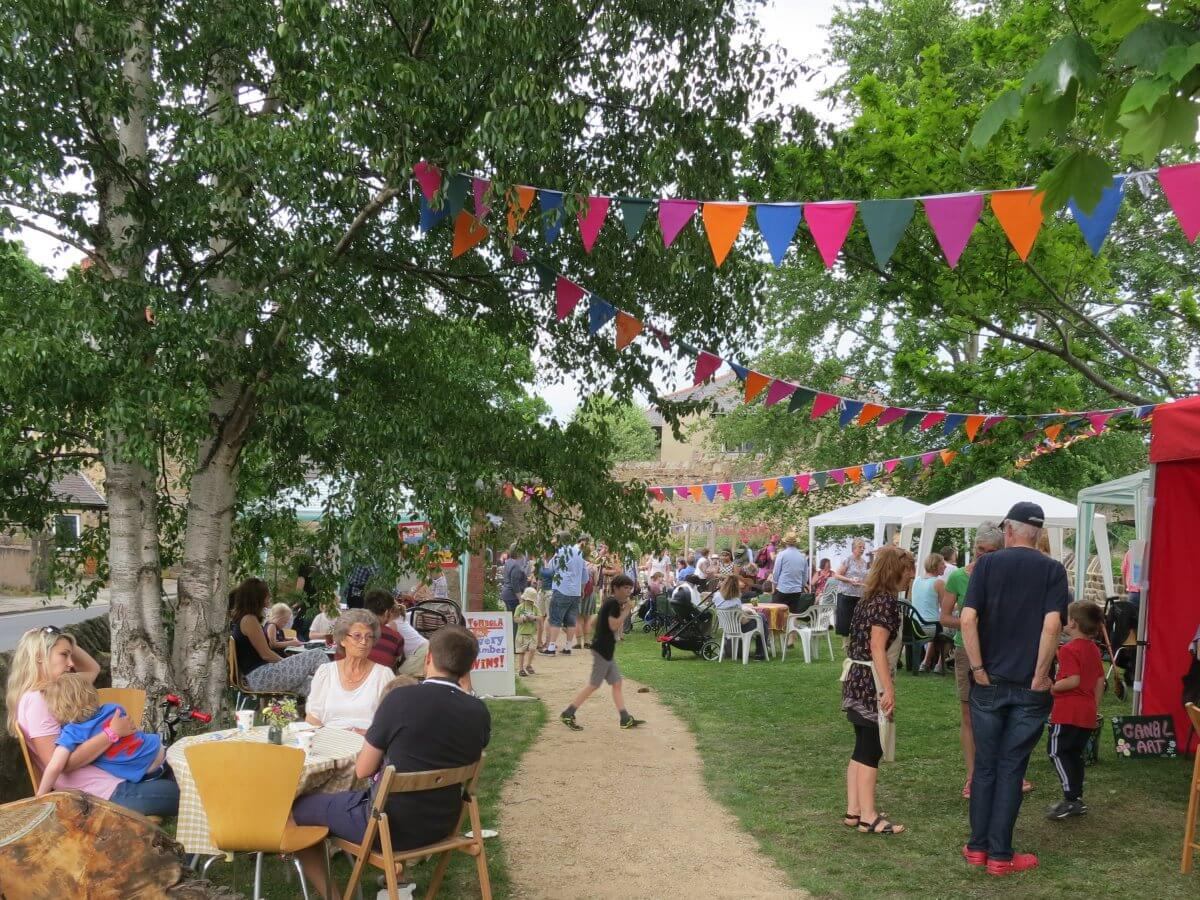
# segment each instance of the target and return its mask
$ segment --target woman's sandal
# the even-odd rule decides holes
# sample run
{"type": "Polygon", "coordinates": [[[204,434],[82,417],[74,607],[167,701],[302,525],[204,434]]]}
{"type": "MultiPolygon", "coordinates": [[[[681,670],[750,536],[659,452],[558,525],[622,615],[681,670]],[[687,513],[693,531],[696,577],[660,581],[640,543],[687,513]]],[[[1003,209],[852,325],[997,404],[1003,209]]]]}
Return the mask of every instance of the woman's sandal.
{"type": "Polygon", "coordinates": [[[842,824],[846,827],[851,828],[857,828],[860,822],[860,816],[847,813],[844,817],[842,824]]]}
{"type": "Polygon", "coordinates": [[[859,832],[864,834],[883,835],[897,835],[905,832],[905,826],[901,825],[894,825],[886,819],[883,815],[879,815],[870,825],[860,821],[858,828],[859,832]],[[882,822],[883,828],[879,827],[882,822]]]}

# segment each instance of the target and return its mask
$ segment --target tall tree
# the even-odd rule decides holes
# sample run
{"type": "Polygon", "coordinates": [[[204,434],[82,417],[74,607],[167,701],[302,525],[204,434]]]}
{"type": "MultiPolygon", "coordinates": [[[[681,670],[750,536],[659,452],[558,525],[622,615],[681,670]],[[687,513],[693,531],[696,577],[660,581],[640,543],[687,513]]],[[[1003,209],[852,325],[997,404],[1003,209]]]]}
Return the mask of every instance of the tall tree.
{"type": "MultiPolygon", "coordinates": [[[[607,450],[581,428],[540,424],[518,396],[531,376],[526,348],[540,346],[548,368],[573,371],[624,399],[649,380],[655,357],[633,347],[620,355],[576,321],[547,325],[546,298],[498,252],[475,253],[451,262],[448,229],[420,240],[412,166],[427,159],[447,172],[477,172],[493,180],[487,225],[502,236],[510,186],[533,183],[577,194],[595,189],[650,196],[668,186],[687,197],[732,194],[751,99],[769,101],[781,77],[735,0],[649,4],[628,0],[327,3],[323,0],[195,0],[60,3],[14,0],[0,24],[5,65],[0,73],[0,194],[6,228],[40,230],[87,255],[87,269],[45,289],[37,321],[8,294],[4,322],[15,337],[0,377],[46,390],[10,398],[23,440],[60,451],[93,452],[106,467],[115,680],[159,691],[167,684],[211,705],[220,698],[232,542],[244,473],[257,487],[297,486],[309,466],[340,478],[335,505],[352,516],[341,538],[352,545],[388,531],[399,507],[417,507],[434,521],[442,541],[460,543],[505,482],[537,479],[556,488],[542,520],[570,514],[622,523],[604,528],[653,526],[640,491],[614,489],[604,481],[607,450]],[[165,536],[176,525],[180,594],[167,616],[160,597],[165,536]],[[77,367],[61,382],[38,379],[64,364],[44,354],[71,341],[77,367]]],[[[553,249],[566,271],[595,271],[590,284],[629,311],[645,303],[688,324],[693,336],[730,317],[746,318],[760,275],[734,259],[718,277],[648,239],[629,248],[610,226],[587,256],[569,228],[553,249]]],[[[5,452],[10,475],[31,491],[49,471],[46,459],[5,452]]],[[[461,183],[447,177],[437,206],[459,206],[461,183]]],[[[530,215],[517,239],[539,241],[540,217],[530,215]]]]}

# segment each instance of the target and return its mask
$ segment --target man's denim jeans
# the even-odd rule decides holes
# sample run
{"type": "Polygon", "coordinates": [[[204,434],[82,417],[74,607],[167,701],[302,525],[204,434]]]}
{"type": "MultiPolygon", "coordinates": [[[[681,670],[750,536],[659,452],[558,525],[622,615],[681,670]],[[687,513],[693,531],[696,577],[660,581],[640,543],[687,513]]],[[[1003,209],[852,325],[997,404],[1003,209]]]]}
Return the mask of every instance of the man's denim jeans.
{"type": "Polygon", "coordinates": [[[1031,753],[1041,736],[1052,705],[1050,692],[1034,692],[1024,685],[1003,681],[986,686],[972,684],[970,696],[970,712],[976,747],[974,773],[971,785],[970,813],[971,835],[967,846],[971,851],[986,851],[993,860],[1010,860],[1013,855],[1013,831],[1022,801],[1022,785],[1031,753]]]}

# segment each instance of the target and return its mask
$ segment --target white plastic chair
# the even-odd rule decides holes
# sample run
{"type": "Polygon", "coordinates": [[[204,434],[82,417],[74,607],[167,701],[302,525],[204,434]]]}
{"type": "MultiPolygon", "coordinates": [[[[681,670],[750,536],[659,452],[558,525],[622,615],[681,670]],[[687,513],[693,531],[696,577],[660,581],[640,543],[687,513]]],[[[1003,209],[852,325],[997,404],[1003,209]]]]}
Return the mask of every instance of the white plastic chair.
{"type": "Polygon", "coordinates": [[[825,635],[831,661],[833,657],[833,648],[831,634],[836,605],[832,603],[812,606],[805,613],[789,615],[787,630],[784,641],[783,659],[786,660],[787,639],[793,633],[797,635],[800,641],[806,664],[810,662],[819,655],[813,646],[812,639],[814,635],[825,635]]]}
{"type": "Polygon", "coordinates": [[[755,629],[747,632],[742,632],[743,612],[740,608],[716,609],[719,624],[722,631],[721,646],[718,657],[718,662],[724,659],[725,653],[726,641],[730,642],[730,658],[736,658],[740,653],[744,665],[748,664],[751,644],[754,636],[758,634],[769,658],[771,649],[766,637],[761,618],[755,615],[755,629]]]}

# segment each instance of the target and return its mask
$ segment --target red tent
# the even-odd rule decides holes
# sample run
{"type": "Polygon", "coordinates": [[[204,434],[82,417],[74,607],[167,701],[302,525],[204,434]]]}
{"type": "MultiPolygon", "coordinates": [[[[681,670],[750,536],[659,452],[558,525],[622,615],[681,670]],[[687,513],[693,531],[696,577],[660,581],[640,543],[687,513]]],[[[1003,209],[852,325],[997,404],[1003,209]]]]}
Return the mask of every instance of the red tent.
{"type": "MultiPolygon", "coordinates": [[[[1149,584],[1144,599],[1147,619],[1145,655],[1140,713],[1145,715],[1172,714],[1183,751],[1191,728],[1181,700],[1182,679],[1190,664],[1187,648],[1200,623],[1200,594],[1193,568],[1200,539],[1200,397],[1158,406],[1153,413],[1149,461],[1153,464],[1153,509],[1149,554],[1149,584]]],[[[1197,738],[1192,734],[1190,748],[1196,748],[1197,738]]]]}

